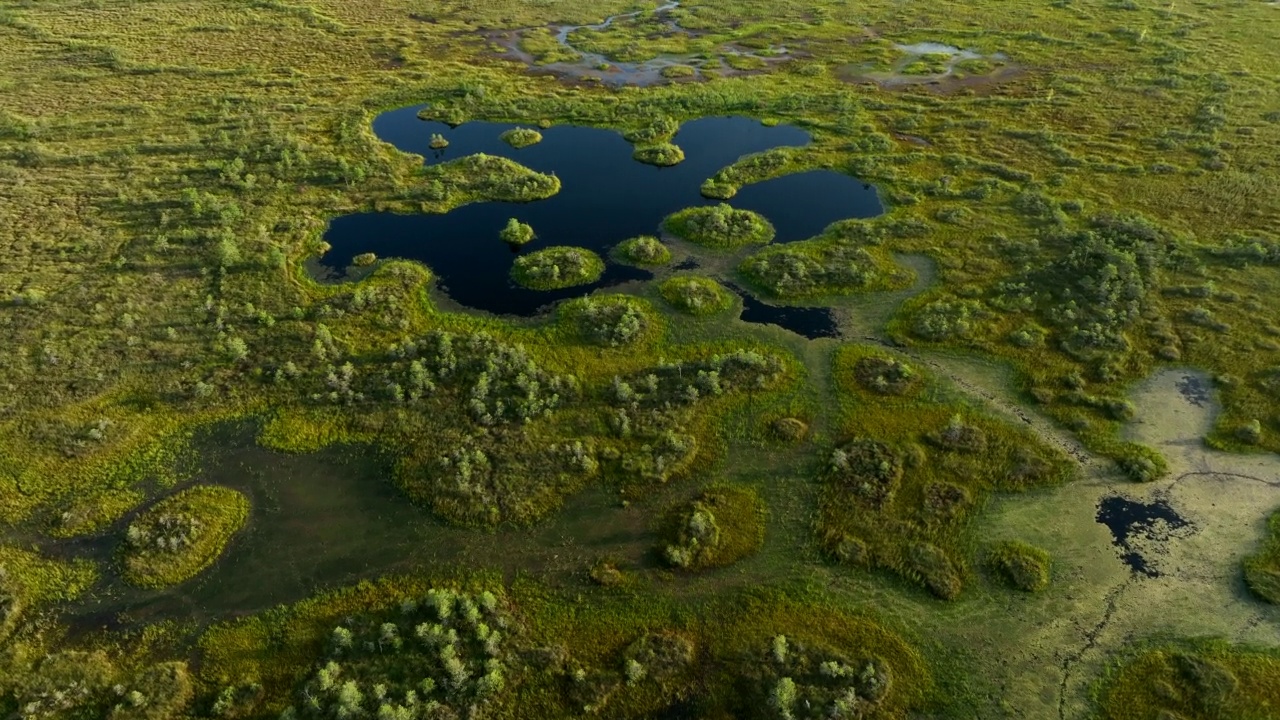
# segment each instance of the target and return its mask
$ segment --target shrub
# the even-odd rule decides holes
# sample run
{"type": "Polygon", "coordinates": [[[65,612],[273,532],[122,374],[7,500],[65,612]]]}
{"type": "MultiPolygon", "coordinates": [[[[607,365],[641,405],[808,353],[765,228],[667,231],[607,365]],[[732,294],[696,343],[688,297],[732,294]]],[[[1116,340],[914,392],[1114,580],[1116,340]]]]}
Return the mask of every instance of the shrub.
{"type": "Polygon", "coordinates": [[[1259,597],[1273,604],[1280,604],[1280,510],[1271,515],[1267,523],[1268,536],[1264,541],[1261,549],[1256,553],[1245,558],[1243,564],[1246,582],[1252,591],[1259,597]]]}
{"type": "Polygon", "coordinates": [[[514,128],[504,132],[500,137],[506,143],[514,148],[519,149],[527,147],[541,142],[543,138],[542,134],[536,130],[529,128],[514,128]]]}
{"type": "Polygon", "coordinates": [[[808,436],[809,428],[805,421],[792,417],[785,417],[774,421],[770,426],[774,436],[782,441],[790,443],[797,443],[802,441],[808,436]]]}
{"type": "Polygon", "coordinates": [[[438,150],[447,148],[450,143],[442,134],[436,133],[432,133],[429,143],[429,148],[438,150]]]}
{"type": "Polygon", "coordinates": [[[738,270],[750,281],[775,296],[791,298],[865,290],[881,276],[875,260],[866,249],[843,243],[809,242],[770,248],[757,253],[743,261],[738,270]]]}
{"type": "Polygon", "coordinates": [[[511,272],[513,279],[522,286],[538,290],[551,290],[595,283],[604,272],[604,264],[599,256],[587,249],[567,246],[555,246],[516,258],[511,272]]]}
{"type": "Polygon", "coordinates": [[[599,298],[586,299],[572,306],[580,334],[590,342],[609,347],[616,347],[631,343],[640,337],[647,325],[647,320],[643,312],[635,301],[624,297],[612,297],[607,299],[599,298]]]}
{"type": "Polygon", "coordinates": [[[986,434],[979,428],[965,424],[959,415],[955,415],[950,420],[947,426],[935,433],[931,433],[928,438],[933,444],[944,449],[972,453],[980,453],[984,451],[987,445],[986,434]]]}
{"type": "Polygon", "coordinates": [[[833,450],[829,458],[826,470],[827,477],[851,490],[856,496],[874,507],[881,507],[890,500],[903,474],[903,459],[885,444],[865,438],[856,438],[833,450]]]}
{"type": "Polygon", "coordinates": [[[919,376],[911,366],[895,359],[875,356],[868,356],[859,360],[854,368],[854,376],[858,383],[867,389],[883,395],[904,395],[918,383],[919,376]]]}
{"type": "Polygon", "coordinates": [[[679,123],[671,117],[660,116],[644,127],[627,132],[624,136],[627,141],[639,145],[654,144],[668,140],[679,130],[679,123]]]}
{"type": "Polygon", "coordinates": [[[124,578],[133,584],[145,587],[161,587],[182,582],[193,577],[210,566],[222,552],[232,536],[243,526],[248,517],[249,503],[242,493],[227,487],[206,485],[192,487],[160,501],[129,524],[121,551],[124,578]]]}
{"type": "Polygon", "coordinates": [[[619,244],[615,250],[616,256],[623,261],[634,265],[651,266],[664,265],[670,262],[672,257],[669,249],[657,238],[650,236],[641,236],[626,240],[619,244]]]}
{"type": "Polygon", "coordinates": [[[440,181],[443,187],[448,187],[447,195],[461,195],[463,200],[480,199],[503,202],[526,202],[545,199],[553,196],[560,191],[560,181],[556,176],[539,173],[509,159],[480,153],[464,157],[453,161],[429,167],[424,172],[424,177],[429,181],[440,181]]]}
{"type": "Polygon", "coordinates": [[[659,288],[660,293],[667,302],[677,309],[690,315],[701,316],[715,314],[728,309],[732,305],[733,295],[713,279],[697,276],[676,276],[664,281],[659,288]]]}
{"type": "Polygon", "coordinates": [[[820,720],[834,718],[881,718],[883,705],[895,681],[887,663],[860,647],[842,647],[842,651],[811,645],[793,637],[778,634],[748,661],[750,680],[742,685],[742,712],[733,716],[779,720],[820,720]]]}
{"type": "Polygon", "coordinates": [[[962,581],[958,568],[944,550],[926,542],[917,542],[908,547],[907,564],[909,572],[919,577],[933,594],[941,599],[954,600],[961,593],[962,581]]]}
{"type": "Polygon", "coordinates": [[[1049,580],[1050,557],[1047,551],[1020,541],[1005,541],[994,546],[988,552],[987,559],[990,566],[995,573],[1011,586],[1022,591],[1034,593],[1047,587],[1049,580]]]}
{"type": "Polygon", "coordinates": [[[530,242],[536,237],[533,228],[529,225],[522,222],[515,218],[510,218],[505,226],[499,233],[500,239],[511,245],[521,246],[530,242]]]}
{"type": "Polygon", "coordinates": [[[301,686],[298,704],[287,710],[284,716],[303,719],[374,718],[478,717],[483,707],[502,694],[507,685],[507,636],[513,624],[496,595],[488,591],[472,594],[433,588],[422,598],[405,602],[396,615],[351,617],[333,629],[326,652],[301,686]]]}
{"type": "Polygon", "coordinates": [[[679,211],[667,217],[664,221],[665,229],[678,237],[703,246],[719,249],[732,249],[753,244],[766,244],[772,241],[776,230],[765,218],[751,211],[735,209],[725,203],[714,206],[695,207],[679,211]]]}
{"type": "Polygon", "coordinates": [[[974,329],[977,321],[983,314],[981,307],[977,302],[968,300],[956,300],[952,301],[936,301],[925,306],[916,314],[912,326],[912,333],[923,339],[936,342],[969,337],[974,329]]]}
{"type": "Polygon", "coordinates": [[[734,487],[720,487],[708,490],[689,504],[675,508],[667,522],[666,541],[662,548],[662,557],[673,566],[691,570],[729,565],[756,551],[764,540],[764,508],[756,493],[750,489],[734,487]]]}
{"type": "Polygon", "coordinates": [[[1152,482],[1164,476],[1168,471],[1167,461],[1157,451],[1144,446],[1130,444],[1124,449],[1116,461],[1121,470],[1132,480],[1139,482],[1152,482]]]}
{"type": "Polygon", "coordinates": [[[668,143],[663,144],[640,147],[635,150],[633,154],[634,159],[640,162],[661,167],[667,167],[676,165],[686,159],[682,149],[676,145],[668,143]]]}
{"type": "Polygon", "coordinates": [[[355,255],[352,260],[352,264],[357,267],[365,267],[373,265],[377,261],[377,257],[375,253],[369,252],[355,255]]]}

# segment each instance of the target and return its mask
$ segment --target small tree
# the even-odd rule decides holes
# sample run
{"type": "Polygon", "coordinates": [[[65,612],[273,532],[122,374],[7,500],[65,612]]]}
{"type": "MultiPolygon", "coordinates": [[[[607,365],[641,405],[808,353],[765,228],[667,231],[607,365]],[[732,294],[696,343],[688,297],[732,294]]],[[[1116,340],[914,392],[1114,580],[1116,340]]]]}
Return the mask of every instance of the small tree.
{"type": "Polygon", "coordinates": [[[524,245],[530,242],[535,238],[535,234],[531,226],[521,222],[515,218],[510,218],[506,226],[500,231],[499,236],[503,241],[513,245],[524,245]]]}

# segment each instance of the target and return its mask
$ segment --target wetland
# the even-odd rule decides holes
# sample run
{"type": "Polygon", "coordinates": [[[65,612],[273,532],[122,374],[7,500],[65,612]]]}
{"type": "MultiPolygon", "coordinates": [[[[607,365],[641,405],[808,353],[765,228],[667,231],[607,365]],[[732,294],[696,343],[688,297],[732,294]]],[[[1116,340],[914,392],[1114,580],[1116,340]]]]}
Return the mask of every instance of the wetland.
{"type": "Polygon", "coordinates": [[[1272,70],[1280,14],[1266,1],[1215,6],[1126,3],[575,0],[414,3],[318,0],[242,3],[49,0],[0,8],[0,603],[0,717],[18,720],[379,720],[575,718],[1206,720],[1271,718],[1280,702],[1280,303],[1280,90],[1272,70]]]}

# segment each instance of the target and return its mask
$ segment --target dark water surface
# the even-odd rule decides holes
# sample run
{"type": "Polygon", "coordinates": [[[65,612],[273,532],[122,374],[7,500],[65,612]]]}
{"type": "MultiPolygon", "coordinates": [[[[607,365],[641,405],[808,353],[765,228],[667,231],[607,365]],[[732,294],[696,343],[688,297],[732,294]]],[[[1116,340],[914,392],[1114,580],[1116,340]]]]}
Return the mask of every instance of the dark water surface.
{"type": "Polygon", "coordinates": [[[1100,501],[1096,517],[1097,521],[1107,526],[1111,532],[1114,544],[1121,550],[1121,558],[1134,572],[1157,578],[1161,574],[1153,565],[1150,554],[1160,552],[1160,546],[1180,530],[1191,529],[1191,523],[1179,515],[1166,500],[1157,499],[1150,502],[1144,502],[1121,496],[1109,496],[1100,501]]]}
{"type": "MultiPolygon", "coordinates": [[[[321,262],[335,270],[347,267],[355,255],[366,252],[422,261],[440,277],[440,285],[458,304],[498,314],[531,316],[546,304],[626,281],[651,277],[648,272],[608,261],[609,250],[622,240],[642,234],[657,234],[663,217],[685,207],[713,203],[699,195],[702,182],[743,155],[782,146],[802,146],[810,141],[807,132],[793,126],[767,127],[755,120],[741,117],[702,118],[684,124],[674,140],[685,151],[686,161],[672,168],[658,168],[632,160],[633,147],[616,131],[578,126],[557,126],[542,131],[542,143],[516,150],[500,139],[501,133],[515,125],[472,121],[455,128],[417,118],[418,106],[382,113],[372,124],[378,137],[404,151],[423,155],[429,165],[479,153],[508,157],[532,169],[558,176],[563,185],[556,197],[529,203],[486,202],[464,206],[445,214],[362,213],[335,218],[324,238],[333,247],[321,262]],[[539,236],[524,251],[555,245],[581,246],[598,252],[608,263],[604,276],[596,284],[549,292],[522,289],[508,278],[515,254],[497,235],[511,216],[531,225],[539,236]],[[441,152],[429,148],[432,133],[444,135],[451,145],[441,152]]],[[[852,177],[833,171],[809,171],[746,186],[729,204],[761,213],[777,227],[776,243],[813,238],[834,220],[873,217],[884,212],[875,190],[852,177]]]]}

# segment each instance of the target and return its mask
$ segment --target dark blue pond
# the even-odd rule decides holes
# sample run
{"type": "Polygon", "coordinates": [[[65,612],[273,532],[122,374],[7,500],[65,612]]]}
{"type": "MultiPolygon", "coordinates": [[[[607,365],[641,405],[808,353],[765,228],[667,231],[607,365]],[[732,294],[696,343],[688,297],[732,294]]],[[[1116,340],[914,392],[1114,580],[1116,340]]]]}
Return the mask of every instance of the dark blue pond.
{"type": "MultiPolygon", "coordinates": [[[[380,258],[395,257],[419,260],[433,269],[443,290],[464,306],[499,314],[530,316],[550,302],[587,294],[595,289],[650,276],[648,272],[611,262],[597,284],[549,292],[523,289],[508,279],[514,251],[498,239],[499,232],[511,216],[531,225],[539,237],[523,251],[554,245],[572,245],[590,248],[605,257],[618,242],[640,234],[658,234],[661,219],[680,208],[711,203],[698,192],[703,181],[743,155],[781,146],[802,146],[810,140],[807,132],[793,126],[767,127],[755,120],[739,117],[704,118],[684,124],[674,140],[685,152],[686,161],[672,168],[657,168],[633,160],[633,146],[615,131],[577,126],[557,126],[542,131],[543,142],[516,150],[499,138],[511,125],[473,121],[454,128],[417,118],[418,107],[385,112],[372,123],[378,137],[402,150],[423,155],[429,165],[477,153],[508,157],[536,171],[556,174],[563,185],[555,197],[531,203],[476,203],[442,214],[361,213],[334,219],[324,239],[332,246],[321,262],[333,269],[346,268],[357,253],[373,252],[380,258]],[[428,147],[433,132],[448,138],[449,148],[439,152],[428,147]]],[[[877,216],[884,210],[874,189],[849,176],[831,171],[808,171],[744,187],[729,204],[763,214],[777,227],[776,243],[813,238],[834,220],[877,216]]]]}

